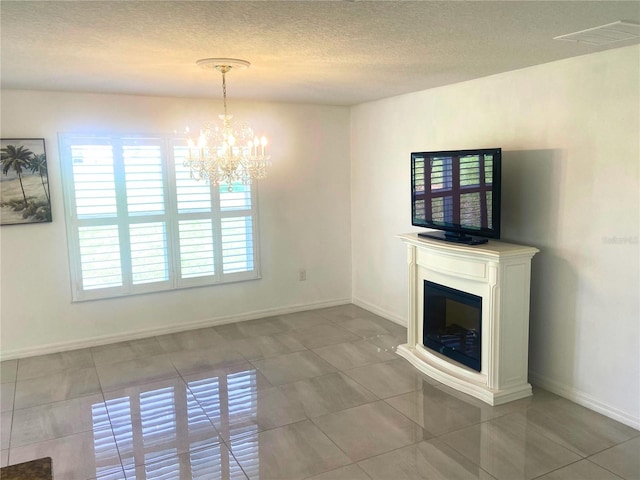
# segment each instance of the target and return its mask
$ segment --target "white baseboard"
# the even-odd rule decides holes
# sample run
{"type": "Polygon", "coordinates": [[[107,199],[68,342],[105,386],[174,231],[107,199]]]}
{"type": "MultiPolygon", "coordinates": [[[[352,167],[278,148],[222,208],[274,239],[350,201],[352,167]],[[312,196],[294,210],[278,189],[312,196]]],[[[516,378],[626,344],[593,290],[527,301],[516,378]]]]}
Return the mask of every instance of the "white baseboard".
{"type": "Polygon", "coordinates": [[[117,342],[134,340],[143,338],[220,325],[245,321],[267,317],[352,303],[349,298],[307,304],[303,304],[260,310],[238,314],[216,317],[160,327],[135,330],[117,334],[100,336],[74,341],[53,343],[39,346],[19,349],[3,349],[0,355],[0,360],[10,360],[85,348],[103,345],[117,342]]]}
{"type": "Polygon", "coordinates": [[[353,297],[350,302],[356,305],[391,321],[402,326],[407,327],[407,319],[396,315],[382,309],[377,306],[370,303],[361,299],[353,297]]]}
{"type": "Polygon", "coordinates": [[[563,397],[587,408],[633,428],[640,430],[640,418],[597,399],[586,393],[529,370],[529,379],[530,383],[563,397]]]}

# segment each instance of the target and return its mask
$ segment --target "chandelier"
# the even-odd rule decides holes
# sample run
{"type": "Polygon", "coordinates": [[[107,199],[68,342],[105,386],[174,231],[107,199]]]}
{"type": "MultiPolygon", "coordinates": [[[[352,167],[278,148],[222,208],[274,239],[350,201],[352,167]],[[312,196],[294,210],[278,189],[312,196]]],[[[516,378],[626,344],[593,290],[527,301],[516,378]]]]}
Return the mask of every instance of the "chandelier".
{"type": "Polygon", "coordinates": [[[201,181],[207,181],[215,185],[226,184],[229,191],[233,191],[233,184],[239,182],[249,184],[256,180],[265,178],[267,169],[271,164],[266,148],[268,141],[264,135],[260,139],[246,122],[233,122],[233,117],[227,112],[226,74],[233,69],[247,68],[251,63],[243,60],[223,58],[208,58],[199,60],[195,63],[201,67],[214,69],[222,74],[222,84],[224,111],[218,121],[205,123],[201,128],[197,138],[193,138],[187,127],[187,137],[188,153],[183,164],[190,169],[191,178],[201,181]]]}

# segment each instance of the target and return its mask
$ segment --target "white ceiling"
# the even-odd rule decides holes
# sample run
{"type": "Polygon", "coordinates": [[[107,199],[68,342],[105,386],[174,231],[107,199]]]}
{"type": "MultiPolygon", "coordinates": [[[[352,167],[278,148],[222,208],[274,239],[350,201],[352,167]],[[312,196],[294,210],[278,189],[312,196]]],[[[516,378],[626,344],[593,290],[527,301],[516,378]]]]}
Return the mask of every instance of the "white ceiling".
{"type": "Polygon", "coordinates": [[[349,105],[458,82],[574,56],[630,45],[638,41],[625,41],[602,47],[557,40],[553,37],[621,20],[640,24],[640,1],[285,1],[1,1],[1,88],[102,92],[168,96],[221,97],[219,73],[197,67],[194,61],[207,57],[231,57],[251,61],[251,68],[228,74],[229,98],[274,101],[349,105]]]}

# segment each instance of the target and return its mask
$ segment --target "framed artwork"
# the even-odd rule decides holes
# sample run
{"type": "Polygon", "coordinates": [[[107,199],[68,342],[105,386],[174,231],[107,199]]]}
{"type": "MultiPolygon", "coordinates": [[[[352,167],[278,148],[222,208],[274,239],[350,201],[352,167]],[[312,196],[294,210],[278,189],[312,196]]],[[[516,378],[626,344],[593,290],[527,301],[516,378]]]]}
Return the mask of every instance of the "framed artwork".
{"type": "Polygon", "coordinates": [[[1,164],[0,187],[0,225],[7,225],[52,222],[51,207],[44,139],[0,139],[0,160],[1,164]]]}

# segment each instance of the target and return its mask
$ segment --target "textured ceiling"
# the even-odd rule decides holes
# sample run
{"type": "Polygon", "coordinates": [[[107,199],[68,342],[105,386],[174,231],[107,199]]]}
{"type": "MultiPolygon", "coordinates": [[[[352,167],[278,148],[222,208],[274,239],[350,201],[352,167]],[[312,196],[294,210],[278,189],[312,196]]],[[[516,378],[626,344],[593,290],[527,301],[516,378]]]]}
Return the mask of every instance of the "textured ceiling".
{"type": "Polygon", "coordinates": [[[251,68],[228,74],[229,97],[256,100],[350,105],[453,83],[561,59],[629,45],[638,41],[627,41],[599,47],[552,39],[556,36],[621,20],[640,23],[640,2],[636,1],[309,1],[288,2],[260,1],[42,1],[0,1],[1,79],[2,88],[102,92],[170,96],[220,97],[220,77],[217,72],[196,67],[195,60],[207,57],[231,57],[251,61],[251,68]]]}

